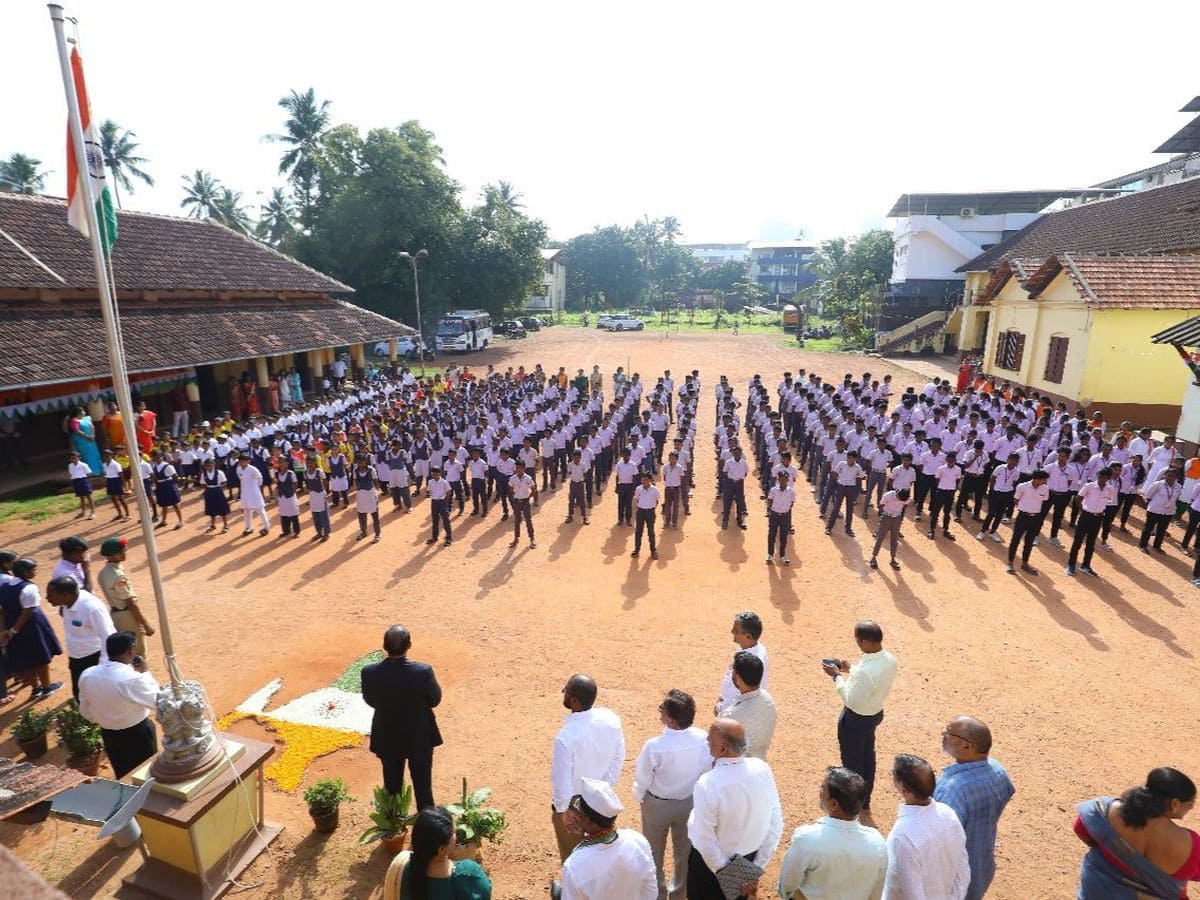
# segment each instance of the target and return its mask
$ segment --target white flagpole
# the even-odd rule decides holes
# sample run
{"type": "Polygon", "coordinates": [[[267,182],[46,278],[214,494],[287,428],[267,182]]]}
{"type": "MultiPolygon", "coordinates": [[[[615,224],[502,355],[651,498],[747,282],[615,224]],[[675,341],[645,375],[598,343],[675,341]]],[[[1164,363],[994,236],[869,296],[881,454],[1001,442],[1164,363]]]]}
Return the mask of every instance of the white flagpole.
{"type": "Polygon", "coordinates": [[[158,613],[158,628],[172,685],[182,680],[177,668],[150,510],[140,471],[141,454],[138,447],[130,389],[119,331],[117,306],[114,301],[115,285],[110,286],[101,239],[101,234],[89,172],[78,97],[76,93],[64,27],[63,7],[53,3],[48,5],[55,33],[69,115],[70,134],[79,173],[79,187],[86,215],[114,389],[122,416],[134,487],[158,613]]]}

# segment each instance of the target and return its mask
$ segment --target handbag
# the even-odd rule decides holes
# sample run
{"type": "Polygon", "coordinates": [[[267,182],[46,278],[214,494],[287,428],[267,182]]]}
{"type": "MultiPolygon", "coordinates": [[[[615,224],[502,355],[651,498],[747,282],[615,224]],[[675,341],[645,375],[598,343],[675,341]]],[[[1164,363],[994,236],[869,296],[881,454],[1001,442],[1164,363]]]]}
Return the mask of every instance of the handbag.
{"type": "Polygon", "coordinates": [[[749,859],[739,854],[735,854],[727,864],[715,873],[719,885],[726,900],[735,900],[742,895],[742,886],[748,883],[756,882],[764,875],[764,870],[749,859]]]}

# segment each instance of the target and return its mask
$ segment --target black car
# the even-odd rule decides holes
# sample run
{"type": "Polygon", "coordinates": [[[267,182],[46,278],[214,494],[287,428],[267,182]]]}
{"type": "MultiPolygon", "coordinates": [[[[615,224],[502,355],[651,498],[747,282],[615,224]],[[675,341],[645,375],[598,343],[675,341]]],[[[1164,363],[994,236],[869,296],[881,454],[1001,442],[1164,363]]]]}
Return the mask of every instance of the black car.
{"type": "Polygon", "coordinates": [[[513,320],[508,320],[501,323],[499,327],[499,333],[510,339],[523,338],[527,336],[527,332],[520,322],[513,320]]]}
{"type": "Polygon", "coordinates": [[[531,316],[521,317],[518,321],[524,326],[527,331],[532,332],[539,331],[542,326],[540,321],[537,317],[531,316]]]}

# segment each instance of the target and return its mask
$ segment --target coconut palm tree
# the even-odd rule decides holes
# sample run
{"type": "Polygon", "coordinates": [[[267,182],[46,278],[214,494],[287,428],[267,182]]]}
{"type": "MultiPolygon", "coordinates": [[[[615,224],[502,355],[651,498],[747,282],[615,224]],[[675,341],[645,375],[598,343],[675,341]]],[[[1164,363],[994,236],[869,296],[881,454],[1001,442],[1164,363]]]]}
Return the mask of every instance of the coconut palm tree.
{"type": "Polygon", "coordinates": [[[39,193],[44,190],[46,172],[40,170],[41,161],[23,153],[12,153],[7,160],[0,161],[0,189],[16,193],[31,194],[39,193]]]}
{"type": "Polygon", "coordinates": [[[288,113],[283,134],[265,135],[265,140],[285,144],[289,147],[281,157],[279,170],[281,174],[287,174],[293,183],[300,205],[302,222],[306,228],[310,227],[317,177],[321,139],[328,127],[330,119],[330,100],[316,100],[314,88],[310,87],[303,94],[294,90],[278,101],[278,105],[288,113]]]}
{"type": "Polygon", "coordinates": [[[193,175],[183,177],[185,196],[181,203],[181,207],[188,210],[188,216],[200,219],[207,218],[220,219],[219,204],[222,188],[218,181],[208,171],[197,169],[193,175]]]}
{"type": "Polygon", "coordinates": [[[260,214],[255,230],[257,238],[274,247],[280,247],[293,233],[294,206],[282,188],[275,188],[260,209],[260,214]]]}
{"type": "Polygon", "coordinates": [[[666,216],[661,221],[661,229],[664,240],[669,243],[673,243],[682,233],[681,225],[678,219],[673,216],[666,216]]]}
{"type": "Polygon", "coordinates": [[[140,165],[147,163],[147,159],[135,154],[140,145],[132,139],[136,137],[135,132],[120,128],[113,120],[105,120],[101,126],[101,146],[104,163],[112,174],[118,208],[121,208],[120,188],[124,187],[131,194],[134,190],[130,175],[150,186],[154,186],[154,179],[147,173],[141,169],[140,165]]]}
{"type": "Polygon", "coordinates": [[[248,234],[251,230],[253,222],[241,202],[243,194],[223,186],[215,202],[216,214],[213,218],[235,231],[242,234],[248,234]]]}

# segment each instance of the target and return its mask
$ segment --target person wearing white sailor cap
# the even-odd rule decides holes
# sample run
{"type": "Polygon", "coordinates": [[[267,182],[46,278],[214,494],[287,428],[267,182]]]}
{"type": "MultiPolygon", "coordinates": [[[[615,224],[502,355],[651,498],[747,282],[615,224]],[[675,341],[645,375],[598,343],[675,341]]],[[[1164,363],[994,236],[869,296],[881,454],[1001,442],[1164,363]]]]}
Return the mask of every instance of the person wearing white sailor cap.
{"type": "Polygon", "coordinates": [[[551,892],[554,900],[611,900],[618,897],[624,900],[656,900],[659,893],[651,849],[645,837],[632,829],[616,829],[616,817],[624,808],[612,787],[606,781],[583,777],[580,793],[571,798],[567,813],[567,827],[583,837],[563,864],[561,885],[552,882],[551,892]]]}

